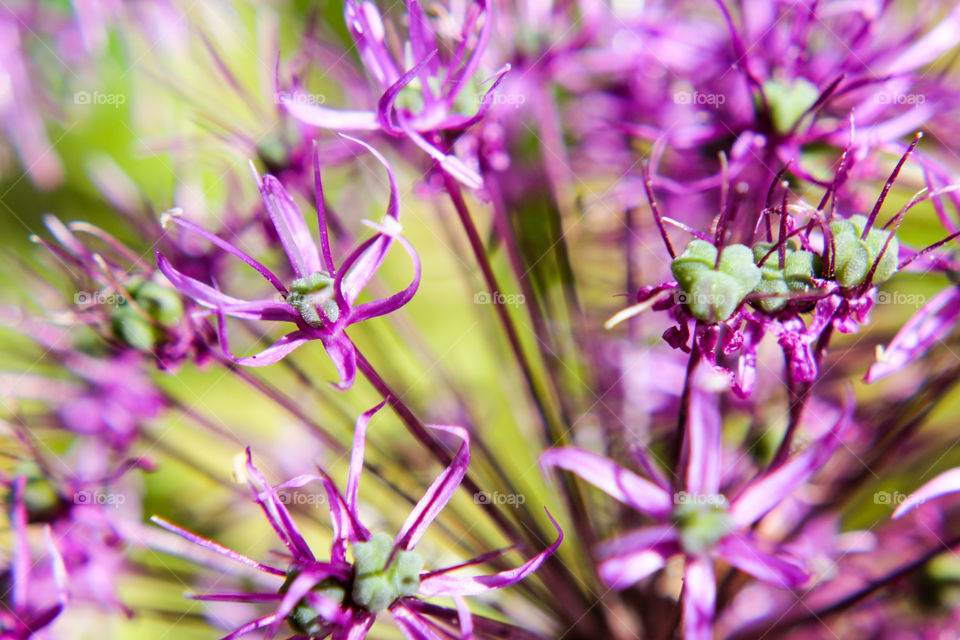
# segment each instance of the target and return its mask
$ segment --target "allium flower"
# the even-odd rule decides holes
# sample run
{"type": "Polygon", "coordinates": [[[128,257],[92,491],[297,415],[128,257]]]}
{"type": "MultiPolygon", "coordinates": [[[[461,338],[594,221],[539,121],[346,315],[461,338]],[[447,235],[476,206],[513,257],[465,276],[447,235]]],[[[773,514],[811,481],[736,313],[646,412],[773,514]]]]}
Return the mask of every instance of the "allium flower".
{"type": "Polygon", "coordinates": [[[5,640],[25,640],[39,637],[43,632],[61,613],[70,600],[66,585],[67,575],[62,556],[53,541],[49,527],[43,529],[52,580],[52,589],[40,594],[34,583],[43,568],[32,558],[27,533],[28,520],[25,499],[27,480],[24,476],[14,480],[12,488],[12,508],[10,521],[13,534],[12,562],[8,574],[11,584],[5,590],[5,595],[0,601],[0,636],[5,640]]]}
{"type": "Polygon", "coordinates": [[[430,23],[416,0],[406,0],[410,34],[403,46],[404,60],[395,59],[387,43],[387,29],[373,2],[346,0],[345,19],[364,66],[383,92],[378,100],[376,110],[352,111],[334,109],[305,100],[297,89],[292,94],[280,93],[280,99],[294,117],[305,124],[326,129],[380,131],[392,136],[405,136],[437,162],[451,175],[470,188],[478,188],[483,184],[480,175],[451,152],[441,133],[463,131],[481,120],[492,104],[492,95],[510,66],[506,65],[488,79],[479,81],[476,77],[492,28],[490,0],[472,0],[463,7],[459,30],[449,33],[430,23]],[[481,84],[490,84],[482,95],[478,90],[481,84]],[[453,41],[452,50],[446,50],[446,40],[453,41]]]}
{"type": "Polygon", "coordinates": [[[398,190],[392,171],[382,155],[364,142],[349,138],[368,149],[387,170],[390,187],[390,195],[385,216],[380,224],[366,223],[378,233],[359,245],[337,266],[334,262],[327,233],[327,221],[319,170],[319,161],[315,158],[317,204],[320,246],[316,245],[294,201],[277,179],[270,175],[257,177],[259,190],[273,226],[281,241],[295,279],[287,284],[261,263],[232,244],[182,218],[179,211],[169,212],[166,219],[205,238],[227,253],[239,258],[260,273],[279,293],[280,298],[249,300],[233,297],[179,271],[158,251],[157,266],[178,290],[218,315],[220,343],[225,355],[232,361],[245,366],[265,366],[276,362],[309,341],[320,340],[338,371],[342,390],[351,387],[356,373],[356,351],[345,331],[350,325],[390,313],[410,302],[420,284],[420,262],[411,244],[400,235],[398,190]],[[255,356],[236,357],[229,350],[225,316],[249,320],[281,321],[294,324],[297,328],[255,356]],[[407,288],[386,298],[357,304],[360,293],[380,267],[394,241],[400,243],[413,261],[414,277],[407,288]]]}
{"type": "Polygon", "coordinates": [[[259,603],[276,603],[276,610],[235,630],[223,638],[229,640],[263,628],[271,638],[285,621],[300,639],[333,637],[357,640],[364,638],[379,614],[387,610],[406,637],[412,640],[450,637],[450,633],[427,617],[438,612],[419,598],[453,597],[462,638],[472,638],[473,619],[463,598],[510,586],[535,572],[563,541],[559,527],[557,541],[517,568],[490,575],[455,577],[448,573],[489,560],[489,554],[446,569],[423,571],[423,558],[414,550],[421,537],[457,490],[466,473],[470,458],[468,431],[458,426],[429,425],[434,429],[460,438],[462,442],[450,465],[433,482],[392,541],[386,533],[371,533],[361,522],[358,507],[358,488],[363,464],[367,424],[383,403],[358,417],[344,495],[326,473],[299,476],[272,488],[253,463],[248,448],[245,471],[255,499],[288,551],[289,563],[285,569],[253,560],[155,516],[153,520],[162,527],[208,549],[283,580],[276,592],[215,593],[192,596],[199,600],[259,603]],[[334,537],[328,560],[317,559],[277,493],[280,489],[300,487],[317,480],[325,487],[334,537]],[[353,560],[348,560],[348,546],[352,552],[353,560]]]}
{"type": "Polygon", "coordinates": [[[730,502],[721,493],[721,418],[714,395],[693,387],[690,392],[687,432],[689,450],[684,490],[671,496],[669,487],[646,480],[609,459],[572,447],[550,449],[541,456],[541,465],[567,470],[657,522],[601,543],[596,550],[601,578],[613,588],[624,589],[664,567],[668,559],[678,554],[685,556],[684,625],[686,640],[711,639],[716,593],[713,560],[716,556],[763,581],[779,587],[796,588],[809,578],[800,561],[781,551],[775,554],[765,549],[769,546],[752,534],[753,525],[811,477],[832,456],[851,417],[852,406],[826,435],[781,465],[747,482],[730,502]]]}
{"type": "MultiPolygon", "coordinates": [[[[788,206],[785,182],[782,205],[776,208],[769,205],[774,189],[768,194],[768,206],[763,209],[757,227],[766,223],[766,241],[760,241],[752,234],[752,246],[728,243],[727,236],[735,222],[736,202],[725,206],[715,222],[712,237],[661,214],[652,192],[652,180],[648,178],[647,192],[658,227],[671,258],[671,270],[675,280],[639,289],[636,304],[614,315],[607,323],[607,328],[648,309],[668,311],[677,324],[662,335],[675,348],[696,352],[718,371],[728,376],[737,395],[748,396],[756,379],[756,351],[764,335],[774,335],[783,350],[791,380],[801,383],[812,382],[818,376],[820,358],[828,345],[833,330],[851,334],[868,321],[877,293],[877,286],[920,257],[960,235],[955,233],[935,244],[900,260],[900,244],[895,233],[907,212],[920,203],[953,191],[953,186],[929,192],[925,188],[910,200],[882,227],[877,218],[889,190],[920,139],[919,133],[893,170],[869,216],[857,214],[844,218],[835,209],[835,194],[845,177],[843,164],[817,207],[802,202],[788,206]],[[694,236],[682,253],[676,253],[665,226],[671,224],[694,236]],[[722,365],[723,358],[739,353],[736,371],[722,365]],[[780,220],[776,242],[770,219],[776,214],[780,220]],[[802,316],[812,312],[812,318],[805,323],[802,316]]],[[[948,270],[949,261],[939,267],[948,270]]]]}
{"type": "Polygon", "coordinates": [[[46,215],[43,222],[58,244],[53,244],[38,236],[31,236],[33,241],[46,247],[70,276],[78,290],[73,297],[73,314],[60,314],[59,321],[92,327],[107,342],[119,350],[129,349],[152,355],[161,369],[172,370],[189,358],[201,365],[210,358],[204,334],[206,327],[196,324],[185,310],[184,301],[179,292],[170,286],[156,270],[108,232],[92,224],[76,221],[64,225],[56,216],[46,215]],[[105,244],[110,253],[96,252],[79,239],[84,234],[97,238],[105,244]]]}

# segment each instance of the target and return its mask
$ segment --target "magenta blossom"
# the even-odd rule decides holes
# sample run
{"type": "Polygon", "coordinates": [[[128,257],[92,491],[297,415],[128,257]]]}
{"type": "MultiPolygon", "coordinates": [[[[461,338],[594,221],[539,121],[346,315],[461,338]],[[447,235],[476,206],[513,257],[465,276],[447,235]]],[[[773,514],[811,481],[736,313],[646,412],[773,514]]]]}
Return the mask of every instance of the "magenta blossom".
{"type": "Polygon", "coordinates": [[[385,533],[371,533],[361,522],[358,507],[358,487],[363,464],[367,424],[384,402],[357,419],[345,494],[341,492],[326,473],[301,475],[272,488],[252,462],[249,448],[245,469],[254,497],[288,551],[288,565],[285,569],[253,560],[156,517],[153,522],[208,549],[283,580],[276,592],[202,594],[193,597],[199,600],[275,604],[275,611],[240,627],[222,639],[231,640],[259,629],[267,629],[271,638],[285,620],[296,633],[290,640],[304,640],[328,637],[355,640],[364,638],[380,612],[387,610],[405,636],[412,640],[433,640],[454,635],[425,616],[446,612],[458,618],[461,639],[473,637],[473,619],[463,598],[510,586],[533,573],[558,547],[564,536],[559,528],[556,542],[517,568],[490,575],[463,577],[450,576],[451,572],[488,560],[491,554],[445,569],[422,571],[423,559],[414,550],[419,540],[456,491],[466,473],[470,458],[468,431],[459,426],[429,425],[434,429],[459,437],[463,441],[449,466],[435,479],[392,541],[385,533]],[[334,537],[328,560],[319,560],[298,530],[277,492],[282,489],[302,487],[312,481],[320,481],[325,488],[334,537]],[[419,598],[452,597],[456,606],[456,612],[430,605],[419,598]],[[347,547],[351,547],[353,560],[348,560],[347,547]]]}
{"type": "Polygon", "coordinates": [[[368,149],[386,168],[390,186],[390,195],[385,217],[380,224],[366,223],[378,233],[355,248],[337,267],[334,262],[327,233],[326,215],[318,163],[315,172],[320,248],[315,244],[294,201],[277,179],[270,175],[256,178],[264,204],[286,254],[295,279],[288,284],[257,260],[230,243],[173,213],[167,219],[201,236],[254,268],[278,291],[279,297],[245,300],[228,295],[177,270],[161,253],[157,252],[158,267],[177,289],[217,315],[221,348],[231,361],[247,366],[265,366],[276,362],[309,341],[320,340],[341,376],[339,388],[348,389],[354,381],[356,369],[356,350],[344,331],[350,325],[390,313],[410,302],[418,287],[421,273],[419,258],[410,243],[400,235],[398,188],[392,171],[382,155],[364,142],[349,138],[368,149]],[[280,321],[294,324],[296,328],[256,355],[236,358],[229,350],[225,316],[249,320],[280,321]],[[380,267],[394,241],[399,242],[410,256],[414,267],[413,281],[406,289],[385,298],[357,304],[360,293],[380,267]]]}
{"type": "Polygon", "coordinates": [[[334,130],[381,131],[392,136],[405,136],[467,187],[477,189],[483,184],[477,171],[449,152],[440,133],[462,131],[481,121],[493,102],[493,93],[510,67],[506,64],[489,79],[478,82],[475,78],[492,29],[490,0],[476,0],[466,3],[459,32],[452,35],[455,48],[444,55],[440,53],[444,33],[430,24],[416,0],[406,0],[410,34],[404,45],[405,60],[396,60],[388,47],[383,19],[373,3],[346,0],[345,19],[364,66],[383,92],[374,111],[348,111],[329,108],[304,98],[298,89],[292,94],[280,93],[280,99],[292,116],[307,125],[334,130]],[[483,94],[478,92],[479,85],[490,84],[483,94]]]}
{"type": "Polygon", "coordinates": [[[752,532],[752,526],[804,483],[825,464],[840,443],[840,437],[851,417],[852,406],[826,435],[783,464],[751,480],[728,502],[721,491],[721,417],[714,396],[694,387],[691,391],[687,432],[689,449],[684,490],[672,495],[669,486],[644,479],[611,460],[580,449],[567,447],[552,449],[541,455],[541,465],[568,470],[657,522],[601,543],[596,551],[599,558],[599,574],[611,588],[624,589],[664,567],[669,558],[682,554],[686,561],[683,599],[685,639],[690,640],[711,639],[716,593],[713,558],[717,557],[765,582],[783,588],[797,588],[809,579],[800,561],[782,552],[772,554],[752,532]]]}
{"type": "Polygon", "coordinates": [[[63,559],[53,541],[49,527],[43,529],[54,587],[52,593],[48,590],[45,595],[56,600],[51,604],[37,604],[37,592],[33,584],[41,569],[31,557],[27,535],[28,518],[24,495],[28,478],[20,477],[14,481],[12,489],[12,501],[11,526],[13,533],[12,565],[9,570],[11,583],[9,601],[5,595],[0,605],[0,638],[7,640],[26,640],[50,625],[61,613],[69,601],[69,594],[66,587],[67,577],[63,559]]]}

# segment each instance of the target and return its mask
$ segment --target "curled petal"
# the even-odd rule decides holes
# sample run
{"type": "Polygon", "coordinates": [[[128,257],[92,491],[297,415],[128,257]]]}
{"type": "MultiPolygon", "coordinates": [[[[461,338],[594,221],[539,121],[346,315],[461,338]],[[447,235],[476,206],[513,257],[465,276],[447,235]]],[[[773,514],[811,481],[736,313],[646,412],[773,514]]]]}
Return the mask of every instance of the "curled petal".
{"type": "Polygon", "coordinates": [[[938,294],[930,300],[904,325],[886,348],[877,346],[877,360],[870,368],[865,378],[866,382],[871,383],[898,371],[920,357],[952,331],[960,318],[960,287],[951,287],[938,294]]]}
{"type": "Polygon", "coordinates": [[[763,581],[776,586],[791,589],[799,587],[809,579],[809,575],[798,563],[784,554],[773,555],[762,550],[747,534],[734,533],[723,538],[717,545],[717,552],[730,564],[763,581]]]}
{"type": "Polygon", "coordinates": [[[371,418],[386,404],[386,399],[376,406],[360,415],[356,422],[346,492],[346,503],[351,512],[356,516],[356,510],[359,481],[363,466],[367,426],[371,418]]]}
{"type": "Polygon", "coordinates": [[[895,510],[892,517],[896,519],[928,500],[944,495],[960,491],[960,468],[955,468],[940,474],[909,495],[895,510]]]}
{"type": "Polygon", "coordinates": [[[553,554],[562,542],[563,538],[563,532],[548,510],[547,514],[557,531],[558,536],[555,542],[519,567],[494,574],[468,577],[457,577],[444,574],[428,575],[422,579],[419,594],[424,597],[441,596],[472,596],[507,587],[524,579],[536,571],[549,556],[553,554]]]}
{"type": "Polygon", "coordinates": [[[377,109],[377,116],[381,129],[388,134],[395,136],[404,136],[404,130],[396,125],[392,120],[393,104],[400,92],[416,78],[436,54],[438,50],[434,50],[411,69],[405,73],[385,91],[378,102],[377,109]]]}
{"type": "Polygon", "coordinates": [[[349,320],[351,324],[388,314],[406,305],[415,295],[419,287],[421,275],[421,264],[417,253],[410,243],[401,236],[396,236],[396,240],[407,252],[411,259],[414,269],[414,273],[411,283],[404,289],[385,298],[361,304],[351,310],[349,320]]]}
{"type": "Polygon", "coordinates": [[[613,461],[582,450],[570,447],[549,449],[540,458],[540,464],[544,466],[557,467],[574,473],[610,495],[614,498],[652,517],[662,520],[668,516],[673,507],[672,497],[663,489],[618,465],[613,461]]]}
{"type": "Polygon", "coordinates": [[[461,439],[462,443],[450,464],[434,481],[427,491],[411,512],[398,534],[394,544],[396,548],[407,550],[413,549],[428,527],[445,506],[459,486],[468,468],[470,457],[470,439],[467,430],[460,426],[440,425],[425,425],[433,429],[450,433],[461,439]]]}
{"type": "Polygon", "coordinates": [[[310,341],[314,336],[307,332],[298,330],[285,335],[264,350],[254,355],[245,357],[237,357],[232,354],[229,348],[229,341],[223,308],[217,310],[218,318],[218,337],[224,356],[232,362],[243,366],[258,367],[273,364],[284,358],[300,346],[310,341]]]}
{"type": "Polygon", "coordinates": [[[356,373],[356,350],[351,341],[342,333],[321,336],[321,340],[338,373],[340,381],[335,387],[343,391],[350,389],[355,381],[356,373]]]}
{"type": "Polygon", "coordinates": [[[174,268],[161,252],[155,251],[158,268],[177,290],[186,296],[195,300],[198,304],[211,309],[215,309],[219,307],[243,305],[246,301],[225,294],[204,283],[186,275],[174,268]]]}

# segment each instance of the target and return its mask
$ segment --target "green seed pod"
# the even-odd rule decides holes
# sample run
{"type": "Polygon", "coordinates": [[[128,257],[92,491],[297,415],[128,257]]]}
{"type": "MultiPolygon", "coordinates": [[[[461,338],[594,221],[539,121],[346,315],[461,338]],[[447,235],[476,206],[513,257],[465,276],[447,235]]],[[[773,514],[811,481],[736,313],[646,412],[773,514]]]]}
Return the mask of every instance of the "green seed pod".
{"type": "Polygon", "coordinates": [[[174,326],[179,323],[183,315],[183,306],[180,296],[176,291],[149,280],[143,282],[129,290],[135,302],[152,318],[165,326],[174,326]]]}
{"type": "Polygon", "coordinates": [[[753,292],[760,294],[783,296],[779,297],[761,298],[756,300],[756,304],[764,311],[771,313],[780,310],[787,305],[787,300],[786,296],[790,293],[790,289],[785,280],[781,278],[766,278],[757,285],[753,292]]]}
{"type": "Polygon", "coordinates": [[[294,307],[309,326],[320,328],[324,323],[316,307],[321,309],[327,321],[336,322],[339,317],[340,310],[335,301],[333,287],[334,279],[325,272],[320,271],[293,281],[286,299],[287,303],[294,307]]]}
{"type": "Polygon", "coordinates": [[[794,241],[788,241],[785,246],[784,269],[779,269],[779,254],[775,243],[761,242],[753,247],[754,260],[758,263],[766,258],[761,267],[763,278],[752,293],[783,296],[779,297],[762,298],[756,301],[756,306],[767,312],[775,312],[785,307],[788,301],[787,297],[790,292],[805,291],[812,285],[813,278],[821,276],[822,262],[819,256],[812,252],[800,249],[794,241]]]}
{"type": "Polygon", "coordinates": [[[813,282],[813,278],[819,278],[822,274],[822,258],[815,253],[805,250],[798,250],[787,254],[785,262],[784,278],[791,291],[803,291],[809,289],[813,282]]]}
{"type": "Polygon", "coordinates": [[[743,299],[761,280],[761,271],[754,263],[752,250],[742,245],[732,245],[724,248],[718,268],[714,269],[718,249],[709,243],[699,240],[691,241],[682,254],[673,260],[671,270],[685,296],[684,301],[693,316],[705,322],[721,322],[730,317],[743,299]]]}
{"type": "MultiPolygon", "coordinates": [[[[320,636],[327,628],[327,621],[323,619],[315,609],[309,605],[305,597],[296,605],[287,618],[288,625],[297,633],[309,637],[320,636]]],[[[343,602],[346,595],[346,587],[334,578],[327,578],[311,590],[335,602],[343,602]]],[[[300,570],[291,570],[287,575],[285,580],[279,591],[280,594],[286,594],[291,584],[300,574],[300,570]]]]}
{"type": "Polygon", "coordinates": [[[400,597],[415,595],[419,589],[420,583],[419,575],[423,565],[423,559],[417,553],[410,551],[396,551],[389,567],[385,567],[393,548],[393,540],[385,533],[377,533],[367,542],[353,544],[354,566],[354,578],[352,594],[352,601],[374,613],[385,610],[400,597]]]}
{"type": "Polygon", "coordinates": [[[111,314],[111,330],[116,337],[129,346],[140,351],[150,351],[163,342],[165,335],[164,331],[150,322],[129,304],[124,303],[114,308],[111,314]]]}
{"type": "MultiPolygon", "coordinates": [[[[852,287],[862,284],[890,236],[892,232],[873,226],[865,239],[860,238],[866,225],[867,217],[858,214],[845,221],[835,221],[830,225],[834,238],[835,262],[835,279],[842,287],[852,287]]],[[[899,245],[897,239],[893,236],[874,273],[872,284],[883,283],[897,272],[899,245]]]]}
{"type": "Polygon", "coordinates": [[[685,551],[692,554],[699,554],[708,551],[721,539],[734,529],[733,522],[725,501],[722,496],[698,496],[682,493],[678,495],[689,497],[690,501],[678,504],[671,516],[672,523],[680,530],[680,541],[685,551]],[[713,498],[712,503],[699,503],[699,499],[713,498]]]}

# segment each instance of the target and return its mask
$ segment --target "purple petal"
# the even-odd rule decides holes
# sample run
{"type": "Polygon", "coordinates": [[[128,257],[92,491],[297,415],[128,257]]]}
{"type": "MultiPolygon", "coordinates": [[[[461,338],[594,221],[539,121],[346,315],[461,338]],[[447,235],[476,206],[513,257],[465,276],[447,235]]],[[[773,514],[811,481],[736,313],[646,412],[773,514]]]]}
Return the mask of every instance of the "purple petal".
{"type": "Polygon", "coordinates": [[[687,426],[687,436],[689,440],[689,460],[687,466],[687,491],[700,495],[713,495],[719,492],[721,448],[721,419],[719,411],[717,394],[709,393],[694,387],[690,392],[687,426]]]}
{"type": "Polygon", "coordinates": [[[314,143],[313,151],[315,196],[318,221],[318,229],[321,246],[321,255],[325,269],[329,275],[335,276],[336,272],[329,241],[327,224],[326,205],[324,197],[320,168],[319,151],[318,145],[314,143]]]}
{"type": "Polygon", "coordinates": [[[230,243],[207,231],[201,227],[180,217],[180,215],[175,215],[168,212],[162,218],[162,224],[165,225],[167,221],[171,221],[180,226],[200,235],[216,246],[233,255],[255,269],[280,292],[286,294],[287,290],[279,278],[261,263],[230,243]]]}
{"type": "Polygon", "coordinates": [[[642,528],[602,543],[596,549],[597,557],[601,559],[597,570],[606,584],[614,589],[624,589],[634,584],[663,567],[669,558],[681,552],[678,533],[674,527],[669,525],[642,528]]]}
{"type": "Polygon", "coordinates": [[[364,614],[360,614],[355,616],[352,622],[347,628],[339,630],[335,630],[331,640],[363,640],[366,636],[375,621],[375,616],[364,614]]]}
{"type": "Polygon", "coordinates": [[[828,433],[773,471],[750,481],[732,502],[730,512],[736,527],[743,528],[758,520],[794,491],[827,462],[841,442],[841,438],[852,418],[853,410],[853,402],[848,400],[844,411],[828,433]]]}
{"type": "Polygon", "coordinates": [[[483,186],[483,179],[476,171],[468,167],[455,155],[443,153],[410,126],[401,117],[401,125],[410,140],[437,162],[446,173],[470,189],[477,190],[483,186]]]}
{"type": "Polygon", "coordinates": [[[386,399],[376,406],[360,415],[356,422],[346,491],[346,503],[351,512],[356,516],[356,510],[359,481],[363,466],[366,435],[366,430],[370,419],[386,404],[386,399]]]}
{"type": "Polygon", "coordinates": [[[801,586],[809,579],[809,574],[796,562],[792,562],[790,558],[784,554],[773,555],[760,549],[754,541],[744,534],[734,533],[723,538],[717,545],[717,552],[730,564],[763,581],[784,588],[791,589],[801,586]]]}
{"type": "Polygon", "coordinates": [[[246,453],[246,471],[249,483],[254,493],[254,499],[261,508],[273,528],[286,546],[295,557],[314,561],[315,557],[294,523],[286,507],[279,499],[273,489],[259,470],[253,463],[251,450],[248,446],[246,453]]]}
{"type": "Polygon", "coordinates": [[[888,347],[877,347],[877,360],[870,368],[865,378],[866,382],[871,383],[900,370],[910,363],[923,355],[933,346],[944,339],[953,329],[960,318],[960,288],[952,286],[938,294],[930,300],[901,328],[888,347]]]}
{"type": "Polygon", "coordinates": [[[452,596],[457,611],[457,615],[460,629],[460,640],[473,640],[473,619],[472,614],[464,598],[459,596],[452,596]]]}
{"type": "Polygon", "coordinates": [[[261,563],[217,543],[192,533],[173,524],[158,516],[151,516],[151,521],[165,529],[182,537],[198,545],[252,568],[279,576],[285,576],[286,572],[268,565],[261,563]]]}
{"type": "Polygon", "coordinates": [[[219,291],[210,286],[182,273],[173,267],[169,261],[159,251],[155,252],[158,268],[177,290],[186,296],[194,300],[201,305],[213,309],[223,306],[243,305],[246,301],[230,296],[219,291]]]}
{"type": "Polygon", "coordinates": [[[279,181],[271,175],[265,175],[260,185],[260,192],[268,214],[276,230],[296,276],[300,278],[321,271],[322,267],[317,247],[310,235],[309,230],[294,201],[279,181]]]}
{"type": "Polygon", "coordinates": [[[399,215],[399,191],[393,171],[384,156],[373,147],[367,143],[361,140],[345,134],[340,134],[341,137],[351,141],[362,146],[375,157],[386,170],[390,192],[388,202],[388,206],[385,215],[398,219],[399,215]]]}
{"type": "Polygon", "coordinates": [[[27,536],[27,524],[28,520],[24,497],[27,479],[22,476],[16,479],[13,486],[13,506],[11,518],[11,526],[14,532],[12,553],[13,557],[12,568],[13,593],[12,597],[14,608],[21,612],[27,607],[30,569],[32,564],[30,556],[29,544],[27,536]]]}
{"type": "Polygon", "coordinates": [[[895,510],[892,517],[897,520],[909,511],[927,501],[939,496],[960,491],[960,468],[954,468],[940,474],[909,495],[895,510]]]}
{"type": "Polygon", "coordinates": [[[716,589],[714,570],[711,559],[705,555],[688,557],[684,573],[683,600],[684,640],[713,640],[712,625],[715,611],[716,589]]]}
{"type": "Polygon", "coordinates": [[[351,341],[342,333],[331,336],[322,336],[321,340],[330,358],[338,372],[340,381],[335,387],[344,391],[352,388],[356,375],[356,351],[351,341]]]}
{"type": "Polygon", "coordinates": [[[420,60],[415,66],[405,73],[383,93],[377,104],[377,116],[381,129],[392,136],[404,136],[404,130],[396,125],[392,120],[393,104],[400,92],[416,78],[437,53],[434,49],[428,56],[420,60]]]}
{"type": "Polygon", "coordinates": [[[397,535],[394,546],[404,550],[413,549],[428,527],[439,514],[458,488],[466,472],[470,458],[470,440],[468,431],[461,426],[443,425],[425,425],[429,428],[446,432],[457,436],[462,442],[456,454],[448,467],[441,472],[411,512],[397,535]]]}
{"type": "MultiPolygon", "coordinates": [[[[315,586],[328,577],[340,573],[328,567],[319,567],[312,565],[307,569],[303,570],[290,584],[282,601],[275,612],[276,620],[269,633],[270,636],[277,631],[277,627],[282,623],[298,604],[315,586]]],[[[319,609],[314,607],[317,612],[324,620],[339,626],[349,622],[349,616],[338,602],[314,593],[312,602],[320,605],[319,609]]]]}
{"type": "Polygon", "coordinates": [[[391,608],[390,613],[398,627],[401,631],[407,640],[443,640],[430,627],[429,623],[421,616],[417,613],[400,604],[391,608]]]}
{"type": "Polygon", "coordinates": [[[540,456],[540,465],[562,468],[576,474],[616,499],[656,519],[662,520],[667,518],[673,507],[672,497],[663,489],[627,470],[610,460],[576,448],[568,447],[551,449],[540,456]]]}
{"type": "Polygon", "coordinates": [[[524,579],[536,571],[549,556],[553,554],[562,542],[564,533],[548,511],[548,516],[556,529],[558,534],[557,540],[543,551],[533,557],[522,565],[513,569],[499,572],[495,574],[466,577],[457,577],[444,574],[428,575],[422,579],[418,594],[424,597],[443,596],[472,596],[507,587],[524,579]]]}
{"type": "Polygon", "coordinates": [[[314,336],[307,332],[298,330],[285,335],[280,338],[270,346],[255,355],[244,357],[235,357],[230,350],[228,334],[223,309],[218,309],[218,337],[224,356],[231,361],[242,366],[258,367],[273,364],[285,357],[300,346],[310,341],[314,336]]]}
{"type": "Polygon", "coordinates": [[[272,625],[277,619],[276,614],[270,614],[243,625],[220,640],[234,640],[253,631],[272,625]]]}
{"type": "Polygon", "coordinates": [[[336,109],[316,104],[309,100],[280,93],[280,102],[291,116],[302,123],[315,127],[334,130],[375,131],[379,129],[380,125],[375,111],[356,111],[336,109]]]}
{"type": "Polygon", "coordinates": [[[401,236],[396,236],[395,240],[406,250],[411,259],[414,269],[414,274],[410,284],[403,290],[384,298],[362,304],[352,309],[349,318],[349,324],[363,321],[391,313],[407,304],[415,295],[419,287],[421,275],[421,265],[418,255],[410,243],[401,236]]]}

